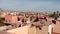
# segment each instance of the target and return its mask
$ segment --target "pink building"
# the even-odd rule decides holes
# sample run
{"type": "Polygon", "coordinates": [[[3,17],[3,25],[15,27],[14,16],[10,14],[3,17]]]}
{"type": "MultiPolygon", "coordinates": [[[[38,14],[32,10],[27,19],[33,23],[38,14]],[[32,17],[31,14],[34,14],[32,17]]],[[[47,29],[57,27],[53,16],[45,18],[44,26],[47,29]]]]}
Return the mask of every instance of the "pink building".
{"type": "Polygon", "coordinates": [[[20,21],[20,19],[25,19],[22,21],[26,22],[24,21],[28,19],[23,16],[12,15],[8,14],[10,15],[5,15],[5,22],[8,23],[16,23],[20,21]]]}
{"type": "Polygon", "coordinates": [[[14,15],[5,15],[5,22],[8,23],[16,23],[18,20],[18,16],[14,15]]]}

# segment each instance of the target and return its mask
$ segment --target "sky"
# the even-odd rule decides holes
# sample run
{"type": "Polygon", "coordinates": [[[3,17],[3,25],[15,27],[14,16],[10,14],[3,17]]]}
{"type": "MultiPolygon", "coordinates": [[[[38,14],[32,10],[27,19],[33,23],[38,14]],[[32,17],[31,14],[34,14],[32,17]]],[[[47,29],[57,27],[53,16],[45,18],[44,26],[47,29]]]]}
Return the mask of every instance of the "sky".
{"type": "Polygon", "coordinates": [[[0,8],[7,10],[25,10],[38,11],[58,11],[56,10],[60,11],[60,0],[0,0],[0,8]]]}

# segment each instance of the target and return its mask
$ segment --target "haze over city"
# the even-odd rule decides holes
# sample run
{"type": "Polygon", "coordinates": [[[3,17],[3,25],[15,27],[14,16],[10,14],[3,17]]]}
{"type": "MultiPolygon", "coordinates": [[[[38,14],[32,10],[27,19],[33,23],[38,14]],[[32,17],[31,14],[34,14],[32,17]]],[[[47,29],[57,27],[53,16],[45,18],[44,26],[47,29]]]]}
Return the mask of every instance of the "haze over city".
{"type": "Polygon", "coordinates": [[[60,0],[0,0],[0,34],[60,34],[60,0]]]}
{"type": "Polygon", "coordinates": [[[0,0],[0,8],[1,8],[5,10],[25,10],[38,11],[58,11],[56,10],[60,11],[60,0],[0,0]]]}

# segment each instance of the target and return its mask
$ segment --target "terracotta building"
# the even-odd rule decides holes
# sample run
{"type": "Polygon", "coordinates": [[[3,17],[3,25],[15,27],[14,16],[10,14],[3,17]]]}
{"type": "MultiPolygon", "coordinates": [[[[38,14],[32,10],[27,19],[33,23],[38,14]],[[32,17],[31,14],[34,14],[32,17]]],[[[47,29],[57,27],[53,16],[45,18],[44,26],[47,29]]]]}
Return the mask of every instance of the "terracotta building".
{"type": "Polygon", "coordinates": [[[8,23],[16,23],[18,20],[18,16],[14,15],[5,15],[5,22],[8,23]]]}

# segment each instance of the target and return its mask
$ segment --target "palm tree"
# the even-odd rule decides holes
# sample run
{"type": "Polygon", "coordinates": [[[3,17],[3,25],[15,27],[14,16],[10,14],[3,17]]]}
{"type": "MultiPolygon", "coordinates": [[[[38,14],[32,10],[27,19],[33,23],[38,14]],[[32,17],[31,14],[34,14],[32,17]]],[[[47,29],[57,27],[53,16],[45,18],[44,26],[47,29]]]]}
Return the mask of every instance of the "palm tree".
{"type": "Polygon", "coordinates": [[[59,11],[57,11],[57,17],[59,17],[59,11]]]}
{"type": "Polygon", "coordinates": [[[60,11],[57,11],[57,15],[59,12],[60,11]]]}

